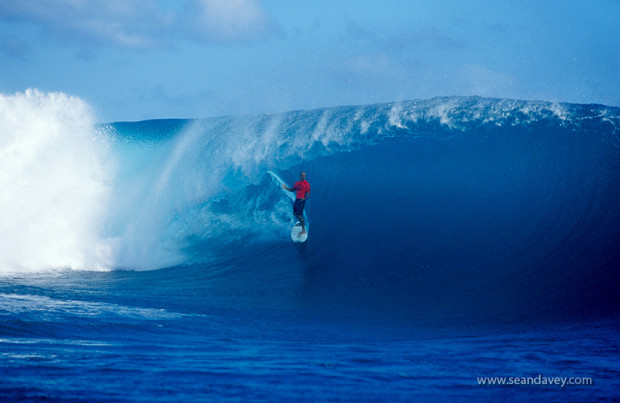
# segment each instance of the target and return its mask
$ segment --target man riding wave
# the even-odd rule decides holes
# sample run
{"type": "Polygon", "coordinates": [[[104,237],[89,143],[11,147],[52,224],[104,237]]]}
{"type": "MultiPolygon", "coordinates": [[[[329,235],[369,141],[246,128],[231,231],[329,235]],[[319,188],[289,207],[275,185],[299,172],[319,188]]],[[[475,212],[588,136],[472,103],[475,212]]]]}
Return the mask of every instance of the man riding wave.
{"type": "Polygon", "coordinates": [[[300,175],[300,180],[296,182],[292,188],[287,187],[285,183],[282,186],[283,188],[291,192],[296,191],[296,199],[293,206],[293,212],[294,216],[298,219],[301,225],[302,229],[298,236],[300,237],[305,234],[306,234],[305,223],[303,216],[303,210],[305,205],[305,201],[308,199],[310,192],[310,184],[306,180],[306,175],[304,171],[300,175]]]}

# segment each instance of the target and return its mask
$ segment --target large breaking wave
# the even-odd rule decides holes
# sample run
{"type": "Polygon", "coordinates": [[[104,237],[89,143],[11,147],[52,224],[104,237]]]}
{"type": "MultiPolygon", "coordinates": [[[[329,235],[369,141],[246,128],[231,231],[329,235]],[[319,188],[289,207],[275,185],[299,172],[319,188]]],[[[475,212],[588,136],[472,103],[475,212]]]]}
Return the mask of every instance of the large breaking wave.
{"type": "Polygon", "coordinates": [[[261,269],[245,273],[254,281],[299,288],[297,298],[331,307],[366,309],[396,307],[427,314],[470,312],[484,306],[486,311],[547,309],[554,311],[617,311],[620,258],[620,176],[619,109],[613,107],[461,97],[301,111],[259,116],[239,116],[192,120],[164,120],[96,125],[85,103],[69,96],[30,92],[2,98],[2,243],[1,269],[6,272],[71,268],[88,269],[156,269],[173,266],[197,267],[206,271],[241,265],[261,269]],[[290,243],[291,203],[268,171],[292,183],[301,169],[307,172],[313,191],[306,210],[312,227],[308,242],[300,246],[290,243]],[[313,274],[286,285],[286,267],[313,274]]]}

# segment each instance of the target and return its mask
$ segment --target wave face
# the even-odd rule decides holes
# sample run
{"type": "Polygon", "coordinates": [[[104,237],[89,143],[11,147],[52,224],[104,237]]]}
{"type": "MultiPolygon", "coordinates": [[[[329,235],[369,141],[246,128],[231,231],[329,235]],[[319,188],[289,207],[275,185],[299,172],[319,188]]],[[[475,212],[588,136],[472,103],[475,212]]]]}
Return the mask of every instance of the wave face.
{"type": "Polygon", "coordinates": [[[411,318],[426,316],[528,315],[555,316],[618,312],[617,291],[620,281],[620,186],[620,109],[612,107],[461,97],[293,112],[264,116],[225,117],[196,120],[165,120],[95,125],[79,100],[35,93],[3,98],[2,117],[13,116],[2,145],[3,210],[12,212],[2,225],[4,272],[66,268],[143,270],[171,267],[204,273],[221,292],[277,305],[291,302],[321,310],[406,312],[411,318]],[[304,170],[313,189],[305,208],[311,230],[307,243],[291,243],[292,203],[270,171],[291,185],[304,170]]]}

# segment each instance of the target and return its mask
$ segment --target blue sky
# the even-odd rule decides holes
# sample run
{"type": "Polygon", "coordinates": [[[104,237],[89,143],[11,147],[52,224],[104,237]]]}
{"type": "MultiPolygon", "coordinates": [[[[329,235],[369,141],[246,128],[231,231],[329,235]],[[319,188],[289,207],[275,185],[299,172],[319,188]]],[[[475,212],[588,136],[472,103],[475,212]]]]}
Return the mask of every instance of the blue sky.
{"type": "Polygon", "coordinates": [[[620,1],[612,0],[529,0],[461,1],[333,0],[329,1],[253,0],[0,0],[0,92],[7,95],[34,87],[44,92],[59,91],[78,96],[93,106],[100,121],[112,121],[264,113],[338,105],[364,104],[455,95],[477,95],[494,97],[620,105],[620,1]]]}

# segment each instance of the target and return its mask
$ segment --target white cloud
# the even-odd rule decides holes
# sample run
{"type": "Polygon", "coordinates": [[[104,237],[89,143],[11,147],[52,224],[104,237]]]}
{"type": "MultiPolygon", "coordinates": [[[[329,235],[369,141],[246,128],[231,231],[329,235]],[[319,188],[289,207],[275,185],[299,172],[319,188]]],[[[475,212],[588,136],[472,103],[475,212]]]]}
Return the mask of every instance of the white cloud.
{"type": "Polygon", "coordinates": [[[0,20],[8,20],[37,26],[44,37],[75,45],[86,46],[108,45],[133,48],[151,47],[161,42],[161,30],[166,28],[166,14],[158,10],[155,1],[121,0],[53,0],[42,2],[0,0],[0,20]]]}
{"type": "Polygon", "coordinates": [[[263,39],[274,31],[275,24],[257,0],[187,0],[183,6],[176,9],[164,9],[154,0],[50,0],[43,2],[0,0],[0,20],[32,25],[38,28],[44,37],[54,39],[62,43],[84,47],[99,46],[103,45],[134,49],[158,47],[185,40],[201,43],[251,41],[263,39]]]}
{"type": "Polygon", "coordinates": [[[262,38],[273,31],[274,24],[256,0],[189,0],[186,6],[186,14],[190,27],[199,38],[209,41],[222,41],[226,42],[239,41],[247,41],[262,38]]]}

